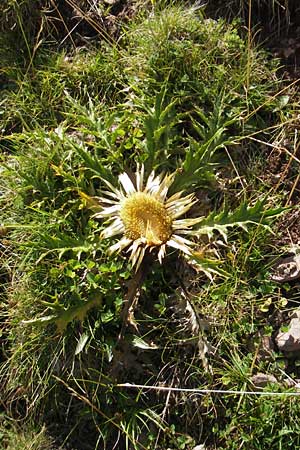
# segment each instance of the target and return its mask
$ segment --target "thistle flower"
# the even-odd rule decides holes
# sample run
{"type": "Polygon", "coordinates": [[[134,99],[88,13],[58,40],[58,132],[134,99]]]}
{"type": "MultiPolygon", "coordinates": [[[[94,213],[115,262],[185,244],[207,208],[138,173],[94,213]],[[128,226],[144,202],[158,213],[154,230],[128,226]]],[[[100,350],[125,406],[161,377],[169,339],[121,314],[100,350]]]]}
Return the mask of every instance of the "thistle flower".
{"type": "Polygon", "coordinates": [[[182,236],[193,234],[192,226],[200,221],[201,218],[177,219],[186,213],[196,201],[193,194],[182,197],[182,192],[178,192],[168,198],[167,193],[175,178],[175,174],[155,176],[153,171],[144,184],[144,166],[138,166],[134,185],[126,172],[119,175],[120,189],[116,188],[104,180],[110,191],[103,191],[104,197],[98,198],[102,207],[101,211],[96,213],[94,217],[107,219],[107,226],[101,234],[101,238],[105,239],[121,234],[121,239],[108,250],[112,253],[129,247],[128,252],[131,252],[130,260],[137,270],[143,259],[146,251],[157,251],[158,258],[161,264],[166,252],[166,246],[175,248],[191,256],[192,252],[193,242],[182,236]]]}

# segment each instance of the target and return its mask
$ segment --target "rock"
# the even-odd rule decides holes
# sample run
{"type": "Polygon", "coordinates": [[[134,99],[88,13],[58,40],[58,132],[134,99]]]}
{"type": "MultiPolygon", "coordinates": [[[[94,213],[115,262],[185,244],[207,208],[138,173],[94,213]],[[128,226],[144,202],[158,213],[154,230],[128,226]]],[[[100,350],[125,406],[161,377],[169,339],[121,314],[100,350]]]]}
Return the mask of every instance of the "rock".
{"type": "Polygon", "coordinates": [[[271,358],[272,356],[272,352],[274,349],[274,344],[271,337],[267,335],[263,335],[262,337],[261,335],[261,339],[258,351],[257,356],[259,360],[267,360],[271,358]]]}
{"type": "Polygon", "coordinates": [[[300,381],[299,379],[295,379],[295,380],[289,377],[283,380],[284,385],[289,388],[295,388],[293,389],[297,392],[300,392],[300,381]]]}
{"type": "Polygon", "coordinates": [[[278,383],[277,379],[272,375],[261,373],[257,373],[251,377],[251,380],[255,387],[259,387],[260,388],[265,387],[267,384],[272,383],[278,383]]]}
{"type": "Polygon", "coordinates": [[[104,0],[104,4],[105,3],[109,5],[113,5],[119,2],[121,0],[104,0]]]}
{"type": "Polygon", "coordinates": [[[289,257],[281,258],[273,267],[273,273],[271,274],[271,278],[273,281],[282,282],[282,283],[300,278],[300,255],[294,255],[289,257]]]}
{"type": "Polygon", "coordinates": [[[295,352],[300,351],[300,310],[296,310],[291,318],[288,331],[285,332],[279,331],[275,339],[277,345],[279,350],[285,352],[295,352]]]}
{"type": "Polygon", "coordinates": [[[299,319],[300,321],[300,309],[295,309],[297,310],[294,310],[291,316],[291,319],[299,319]]]}

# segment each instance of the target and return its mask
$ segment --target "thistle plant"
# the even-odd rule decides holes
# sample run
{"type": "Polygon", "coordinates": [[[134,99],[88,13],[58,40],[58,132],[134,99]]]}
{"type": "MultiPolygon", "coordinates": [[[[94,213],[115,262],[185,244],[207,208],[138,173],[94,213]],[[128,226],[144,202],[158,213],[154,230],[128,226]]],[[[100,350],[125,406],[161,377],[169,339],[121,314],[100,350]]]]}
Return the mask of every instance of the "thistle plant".
{"type": "Polygon", "coordinates": [[[199,222],[202,218],[191,218],[177,219],[187,213],[195,203],[195,196],[191,194],[182,197],[182,192],[178,192],[169,197],[167,196],[169,188],[173,182],[176,174],[156,176],[153,170],[144,185],[144,166],[137,167],[135,185],[126,173],[122,173],[119,177],[121,188],[116,189],[106,180],[104,180],[110,191],[105,191],[106,197],[98,197],[100,211],[95,214],[94,218],[105,218],[107,226],[101,234],[102,239],[108,238],[121,234],[122,238],[115,244],[110,247],[110,252],[120,251],[129,246],[131,264],[138,269],[144,257],[147,250],[151,252],[156,250],[158,258],[161,264],[166,252],[167,246],[180,250],[187,255],[191,255],[193,243],[181,235],[193,235],[193,225],[199,222]]]}
{"type": "MultiPolygon", "coordinates": [[[[225,210],[220,213],[212,212],[207,216],[201,216],[201,208],[194,193],[189,193],[185,195],[183,191],[177,191],[168,198],[168,192],[179,172],[156,175],[153,170],[145,180],[144,166],[138,164],[134,181],[124,172],[118,176],[119,187],[115,187],[107,180],[102,178],[103,182],[109,190],[103,190],[101,196],[92,198],[81,192],[81,197],[90,204],[95,212],[94,219],[104,219],[104,229],[100,234],[100,239],[109,239],[121,235],[120,239],[109,247],[109,254],[120,252],[126,248],[130,255],[129,259],[137,272],[146,253],[157,255],[158,261],[162,263],[168,247],[178,250],[184,254],[189,260],[197,264],[210,278],[212,273],[225,273],[217,270],[215,262],[198,256],[202,253],[198,252],[200,235],[205,234],[211,239],[216,231],[227,241],[227,230],[232,227],[240,227],[247,231],[247,226],[252,223],[268,226],[268,218],[278,215],[284,209],[265,209],[265,201],[258,201],[252,206],[243,203],[234,211],[230,212],[225,210]],[[185,214],[190,212],[193,205],[198,212],[197,217],[185,217],[185,214]]],[[[194,177],[191,173],[191,182],[194,177]]],[[[186,179],[184,183],[189,184],[186,179]]]]}

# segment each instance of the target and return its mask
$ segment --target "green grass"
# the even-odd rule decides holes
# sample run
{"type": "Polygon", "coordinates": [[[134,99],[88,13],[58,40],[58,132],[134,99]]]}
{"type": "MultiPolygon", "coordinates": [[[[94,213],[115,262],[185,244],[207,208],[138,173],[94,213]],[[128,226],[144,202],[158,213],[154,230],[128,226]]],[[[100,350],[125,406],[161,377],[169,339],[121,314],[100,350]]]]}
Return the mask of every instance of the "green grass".
{"type": "MultiPolygon", "coordinates": [[[[260,181],[268,154],[260,142],[272,146],[282,133],[289,134],[298,108],[292,87],[288,89],[277,73],[278,62],[243,39],[239,24],[206,19],[202,11],[173,4],[160,9],[159,5],[146,9],[124,24],[117,43],[91,44],[78,51],[50,49],[45,43],[39,47],[29,65],[10,64],[8,52],[3,73],[8,81],[1,92],[2,112],[1,166],[0,197],[2,236],[0,251],[3,262],[1,273],[1,324],[5,347],[0,379],[5,387],[2,403],[9,417],[27,418],[29,429],[20,433],[20,445],[33,449],[52,448],[45,435],[54,436],[58,446],[80,450],[107,448],[190,450],[198,443],[206,443],[207,449],[260,449],[297,448],[299,424],[297,398],[285,397],[210,394],[199,396],[183,393],[130,390],[117,385],[122,383],[208,389],[254,390],[250,377],[257,372],[274,374],[280,382],[279,386],[266,386],[267,390],[287,391],[282,356],[274,350],[267,359],[258,358],[261,336],[276,332],[275,316],[284,313],[283,292],[269,277],[270,259],[283,251],[272,244],[274,239],[269,228],[285,206],[284,192],[260,181]],[[193,214],[204,216],[194,234],[198,252],[192,263],[176,252],[169,252],[162,265],[153,260],[142,284],[137,287],[134,314],[122,337],[118,338],[123,327],[122,308],[137,277],[128,261],[128,253],[109,255],[108,248],[117,238],[105,240],[98,238],[107,224],[94,218],[87,199],[100,196],[107,180],[117,187],[117,176],[125,170],[135,170],[136,162],[143,163],[147,172],[176,172],[172,194],[182,190],[187,194],[194,192],[198,200],[193,214]]],[[[2,423],[5,449],[11,449],[15,429],[2,423]]]]}
{"type": "Polygon", "coordinates": [[[48,437],[44,426],[38,430],[37,427],[31,424],[27,424],[26,426],[18,426],[14,425],[12,421],[7,418],[0,416],[1,428],[1,449],[12,450],[62,450],[58,447],[56,447],[52,439],[48,437]]]}

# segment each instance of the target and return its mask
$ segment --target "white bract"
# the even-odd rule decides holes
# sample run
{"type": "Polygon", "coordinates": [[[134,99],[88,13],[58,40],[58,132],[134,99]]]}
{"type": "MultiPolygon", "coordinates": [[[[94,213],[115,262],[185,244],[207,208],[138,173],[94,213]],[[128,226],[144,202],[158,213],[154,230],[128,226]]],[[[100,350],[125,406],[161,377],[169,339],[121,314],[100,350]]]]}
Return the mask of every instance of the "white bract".
{"type": "Polygon", "coordinates": [[[167,193],[175,178],[175,174],[155,176],[153,171],[144,183],[144,166],[137,167],[134,184],[126,173],[122,173],[119,177],[120,188],[115,188],[108,181],[104,180],[110,191],[103,191],[103,196],[98,199],[102,207],[101,211],[96,213],[93,217],[106,219],[107,226],[101,234],[102,239],[110,238],[116,235],[122,235],[121,239],[109,248],[110,252],[117,252],[129,246],[130,260],[137,270],[141,263],[147,250],[152,251],[156,249],[158,258],[161,264],[166,252],[166,246],[178,249],[191,257],[193,243],[184,236],[193,234],[192,227],[203,218],[177,219],[186,213],[196,201],[193,194],[182,196],[182,192],[178,192],[168,198],[167,193]]]}

